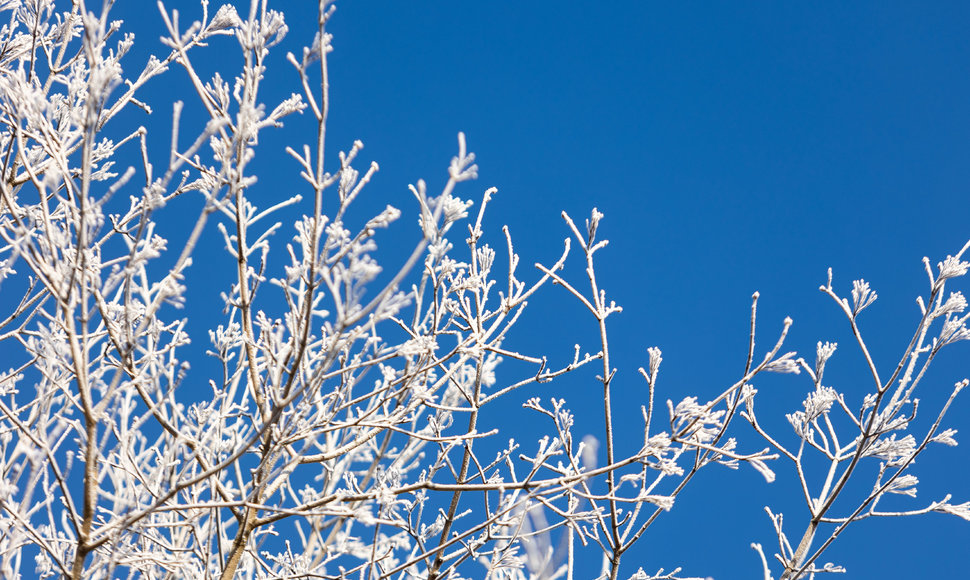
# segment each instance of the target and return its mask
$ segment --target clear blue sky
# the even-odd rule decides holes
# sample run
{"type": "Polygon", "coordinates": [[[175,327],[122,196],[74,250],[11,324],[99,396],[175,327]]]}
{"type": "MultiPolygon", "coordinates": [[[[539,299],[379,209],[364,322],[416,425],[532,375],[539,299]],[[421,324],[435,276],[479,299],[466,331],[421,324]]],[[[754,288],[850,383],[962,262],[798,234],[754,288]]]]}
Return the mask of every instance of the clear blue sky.
{"type": "MultiPolygon", "coordinates": [[[[970,35],[970,5],[965,3],[585,2],[385,2],[344,0],[332,22],[330,159],[356,139],[365,141],[364,159],[378,161],[382,169],[367,195],[375,207],[391,203],[413,214],[415,208],[405,186],[425,177],[433,191],[442,184],[458,131],[464,131],[480,165],[480,179],[463,192],[476,200],[485,187],[499,187],[485,224],[496,234],[508,223],[524,265],[553,261],[567,231],[558,215],[565,209],[580,222],[594,206],[606,214],[600,232],[612,245],[599,255],[600,283],[626,311],[610,319],[621,435],[636,443],[644,388],[636,370],[654,344],[664,349],[659,398],[709,397],[737,379],[743,369],[751,293],[761,291],[760,346],[772,343],[785,315],[795,319],[788,346],[813,359],[816,340],[841,343],[825,377],[856,407],[868,383],[843,317],[818,289],[831,265],[838,290],[845,295],[856,277],[870,281],[881,297],[861,320],[879,364],[893,365],[917,321],[916,295],[927,291],[921,257],[937,262],[970,239],[970,35]]],[[[750,542],[777,546],[762,505],[783,512],[794,536],[807,519],[787,464],[777,463],[779,481],[769,486],[753,470],[709,467],[626,559],[631,569],[685,566],[684,573],[726,580],[758,577],[759,567],[750,542]]],[[[906,579],[965,576],[970,524],[954,517],[934,514],[903,520],[858,522],[822,559],[847,566],[850,578],[906,579]]],[[[565,360],[575,342],[597,349],[593,321],[558,288],[550,288],[533,305],[509,345],[565,360]]],[[[965,447],[932,449],[916,467],[921,481],[919,497],[897,505],[917,508],[951,491],[959,502],[970,500],[970,453],[965,447]]],[[[764,396],[759,412],[787,437],[783,414],[799,409],[810,380],[788,376],[756,383],[764,396]]],[[[921,397],[929,411],[948,387],[968,374],[970,342],[945,350],[921,397]]],[[[591,371],[521,395],[565,396],[576,410],[595,403],[598,393],[591,371]]],[[[142,49],[158,49],[159,26],[152,3],[120,2],[117,15],[137,19],[142,49]]],[[[312,37],[310,2],[285,2],[292,44],[312,37]]],[[[268,196],[299,183],[283,175],[287,162],[270,141],[259,149],[281,166],[259,186],[268,196]]],[[[269,77],[283,94],[298,90],[281,51],[269,77]]],[[[174,70],[157,92],[194,103],[174,70]]],[[[970,426],[970,401],[959,399],[948,425],[970,426]]],[[[749,450],[764,445],[740,422],[735,433],[749,450]]],[[[183,0],[183,22],[199,17],[194,1],[183,0]]],[[[580,423],[592,433],[600,430],[598,411],[580,423]]],[[[200,294],[187,313],[212,309],[200,294]]],[[[167,108],[156,119],[167,144],[167,108]]],[[[573,277],[582,278],[582,263],[572,262],[573,277]]]]}

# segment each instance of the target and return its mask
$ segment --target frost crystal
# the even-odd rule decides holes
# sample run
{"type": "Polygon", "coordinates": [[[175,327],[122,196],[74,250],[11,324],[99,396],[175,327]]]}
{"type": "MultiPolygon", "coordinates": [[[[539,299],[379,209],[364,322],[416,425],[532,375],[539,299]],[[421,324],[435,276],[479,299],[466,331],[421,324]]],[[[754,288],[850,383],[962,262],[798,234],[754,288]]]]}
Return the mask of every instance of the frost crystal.
{"type": "Polygon", "coordinates": [[[230,5],[222,5],[213,17],[208,27],[208,32],[213,32],[220,31],[240,26],[242,22],[235,8],[230,5]]]}
{"type": "Polygon", "coordinates": [[[916,476],[909,474],[898,477],[886,488],[886,492],[895,494],[906,495],[912,497],[916,497],[917,493],[916,485],[920,482],[916,476]]]}
{"type": "Polygon", "coordinates": [[[862,280],[854,280],[852,293],[853,302],[853,315],[856,315],[874,302],[877,298],[877,294],[870,289],[869,283],[862,280]]]}
{"type": "Polygon", "coordinates": [[[938,264],[939,272],[938,281],[942,282],[949,279],[965,275],[970,267],[970,263],[948,255],[944,261],[938,264]]]}
{"type": "Polygon", "coordinates": [[[649,361],[649,366],[650,376],[656,378],[659,368],[659,367],[662,362],[661,350],[657,347],[648,347],[649,361]]]}

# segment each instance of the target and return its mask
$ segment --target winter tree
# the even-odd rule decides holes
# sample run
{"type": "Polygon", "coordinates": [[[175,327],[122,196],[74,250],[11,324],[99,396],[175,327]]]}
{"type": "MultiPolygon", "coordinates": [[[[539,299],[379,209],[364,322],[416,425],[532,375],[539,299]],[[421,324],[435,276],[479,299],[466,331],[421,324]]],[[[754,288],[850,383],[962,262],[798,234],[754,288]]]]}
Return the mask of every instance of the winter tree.
{"type": "Polygon", "coordinates": [[[0,108],[3,179],[0,183],[0,361],[0,574],[6,578],[584,578],[678,578],[682,564],[637,556],[659,518],[677,518],[677,498],[701,470],[754,469],[770,484],[777,476],[798,480],[806,509],[786,516],[765,508],[775,537],[753,538],[750,577],[793,579],[841,570],[823,556],[849,525],[868,517],[938,513],[970,520],[968,496],[917,500],[915,460],[930,446],[957,444],[946,414],[968,380],[954,376],[949,399],[939,409],[917,407],[928,367],[969,335],[964,295],[950,289],[968,271],[967,246],[925,264],[927,284],[908,345],[891,368],[875,363],[858,320],[877,298],[869,283],[828,278],[822,288],[856,340],[838,347],[862,352],[870,379],[865,395],[836,391],[824,369],[837,349],[830,341],[801,356],[784,346],[792,319],[761,321],[775,333],[756,337],[759,294],[751,298],[747,358],[710,400],[662,387],[662,351],[646,343],[640,372],[618,372],[610,358],[610,321],[622,310],[597,281],[597,258],[608,250],[597,209],[582,219],[562,213],[565,242],[556,256],[518,256],[511,231],[485,231],[483,219],[495,190],[474,185],[479,169],[462,133],[453,159],[435,176],[408,186],[413,198],[363,218],[357,208],[379,166],[365,161],[361,142],[327,144],[331,2],[267,3],[146,7],[145,15],[164,23],[164,50],[142,63],[127,57],[136,40],[112,14],[113,1],[7,0],[0,2],[0,108]],[[562,316],[585,317],[599,330],[569,354],[506,347],[528,305],[552,293],[571,295],[575,308],[562,316]],[[786,373],[806,393],[803,407],[787,414],[788,429],[775,431],[760,421],[758,387],[764,373],[786,373]],[[274,178],[253,171],[263,134],[295,127],[284,171],[302,179],[299,190],[265,195],[274,178]],[[539,385],[578,372],[595,381],[604,403],[600,409],[571,409],[569,399],[539,385]],[[187,286],[209,284],[225,301],[217,322],[205,329],[182,316],[187,286]],[[526,439],[491,410],[505,403],[525,407],[546,434],[526,439]],[[642,409],[636,445],[619,445],[613,418],[617,404],[642,409]],[[147,86],[186,78],[195,92],[167,105],[143,97],[147,86]],[[292,94],[279,100],[265,85],[267,63],[287,63],[292,94]],[[223,244],[220,264],[197,262],[200,244],[214,230],[223,244]],[[288,38],[286,18],[314,19],[318,29],[312,38],[288,38]],[[615,398],[617,381],[639,381],[643,395],[634,401],[615,398]],[[593,434],[576,429],[577,413],[598,415],[604,430],[593,434]],[[209,73],[197,65],[209,50],[235,54],[209,73]],[[382,257],[389,239],[414,243],[401,261],[382,257]],[[879,502],[893,494],[909,496],[906,510],[884,510],[879,502]],[[209,269],[232,273],[212,283],[203,274],[209,269]]]}

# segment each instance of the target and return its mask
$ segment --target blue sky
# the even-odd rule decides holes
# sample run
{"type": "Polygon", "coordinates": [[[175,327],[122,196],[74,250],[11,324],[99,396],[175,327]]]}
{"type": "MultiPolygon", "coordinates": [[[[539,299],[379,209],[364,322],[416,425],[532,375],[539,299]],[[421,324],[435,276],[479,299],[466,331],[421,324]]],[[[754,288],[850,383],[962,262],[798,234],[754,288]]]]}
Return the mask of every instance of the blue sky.
{"type": "MultiPolygon", "coordinates": [[[[580,222],[595,206],[606,215],[599,232],[612,243],[599,256],[600,285],[626,310],[610,319],[621,437],[639,438],[639,410],[645,390],[635,370],[647,362],[646,347],[659,346],[665,352],[659,387],[660,399],[715,395],[743,371],[751,293],[760,291],[760,346],[772,343],[785,315],[795,319],[788,345],[812,360],[818,339],[841,343],[826,376],[855,406],[869,385],[843,316],[818,289],[832,266],[838,291],[847,295],[853,279],[866,278],[881,296],[861,320],[878,363],[892,366],[918,320],[914,298],[928,289],[920,259],[942,260],[970,239],[968,184],[970,180],[970,5],[956,2],[919,3],[629,2],[384,2],[344,0],[332,22],[330,158],[359,138],[367,145],[361,156],[382,166],[365,203],[416,211],[405,185],[425,177],[433,191],[443,183],[458,131],[464,131],[480,165],[480,178],[462,192],[477,201],[485,187],[498,187],[485,227],[496,234],[508,223],[524,265],[554,261],[567,231],[559,215],[564,209],[580,222]]],[[[779,481],[768,486],[754,471],[708,467],[626,559],[631,569],[684,566],[686,574],[728,579],[756,577],[759,568],[750,542],[776,546],[763,505],[785,513],[787,525],[799,530],[807,516],[786,465],[778,464],[779,481]]],[[[854,525],[823,559],[845,565],[851,578],[914,578],[964,574],[970,523],[933,514],[902,520],[868,520],[854,525]]],[[[532,305],[510,345],[565,360],[576,342],[596,350],[595,325],[561,289],[549,288],[532,305]]],[[[933,449],[915,466],[921,482],[919,499],[898,506],[918,508],[950,491],[958,501],[970,501],[970,454],[965,446],[933,449]]],[[[759,412],[787,435],[783,414],[799,409],[811,381],[787,376],[756,382],[764,397],[759,412]]],[[[970,343],[945,349],[922,394],[927,411],[967,372],[970,343]]],[[[578,410],[600,398],[590,370],[526,395],[563,396],[578,410]]],[[[115,13],[136,23],[142,50],[159,50],[156,11],[121,4],[115,13]]],[[[282,4],[290,25],[289,50],[312,37],[311,19],[296,2],[282,4]]],[[[281,51],[267,76],[283,95],[298,88],[281,51]]],[[[152,95],[194,102],[174,70],[152,95]]],[[[261,143],[263,168],[286,163],[281,141],[261,143]]],[[[264,195],[298,186],[295,167],[292,176],[262,180],[264,195]]],[[[191,295],[187,313],[201,316],[218,296],[191,295]]],[[[958,400],[948,425],[970,425],[970,403],[958,400]]],[[[764,445],[740,422],[735,433],[750,449],[764,445]]],[[[200,16],[194,2],[177,2],[185,22],[200,16]]],[[[168,109],[162,107],[159,136],[167,143],[168,109]]],[[[599,412],[579,423],[598,434],[599,412]]],[[[582,278],[582,262],[571,262],[572,276],[582,278]]],[[[214,69],[239,63],[209,61],[214,69]]]]}

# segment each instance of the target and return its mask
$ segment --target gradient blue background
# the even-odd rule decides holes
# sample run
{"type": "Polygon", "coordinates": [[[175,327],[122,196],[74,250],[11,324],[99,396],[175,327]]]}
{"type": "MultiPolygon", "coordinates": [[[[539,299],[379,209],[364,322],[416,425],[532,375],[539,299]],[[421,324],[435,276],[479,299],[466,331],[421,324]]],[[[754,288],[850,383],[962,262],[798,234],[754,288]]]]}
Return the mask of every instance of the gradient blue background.
{"type": "MultiPolygon", "coordinates": [[[[480,178],[460,192],[477,202],[485,187],[499,187],[485,224],[501,248],[500,227],[509,224],[526,273],[533,262],[553,263],[568,232],[558,214],[565,209],[580,223],[594,206],[606,214],[599,232],[612,243],[599,256],[600,285],[626,310],[610,319],[620,445],[627,451],[639,449],[644,384],[636,372],[651,345],[663,348],[659,400],[714,396],[743,371],[751,293],[760,290],[759,354],[773,344],[786,314],[795,319],[788,345],[813,361],[816,340],[840,342],[825,378],[856,407],[871,385],[837,306],[817,290],[831,265],[840,294],[847,295],[857,277],[870,281],[881,297],[860,320],[876,359],[888,376],[918,320],[914,298],[929,286],[920,261],[926,255],[935,264],[970,238],[968,188],[970,177],[970,5],[957,2],[782,5],[774,2],[387,2],[344,0],[334,18],[328,158],[336,168],[336,151],[361,138],[363,161],[377,160],[382,168],[361,204],[393,204],[407,212],[398,230],[414,237],[415,206],[405,186],[425,177],[433,193],[441,188],[458,131],[464,131],[480,165],[480,178]]],[[[724,580],[761,577],[753,541],[774,552],[777,544],[763,505],[782,513],[795,543],[808,516],[787,465],[777,461],[778,481],[769,485],[751,469],[707,468],[625,559],[624,575],[682,565],[685,574],[724,580]]],[[[965,576],[970,524],[951,516],[935,514],[905,519],[867,520],[854,525],[821,559],[846,565],[850,578],[899,579],[965,576]]],[[[506,346],[566,361],[576,341],[589,351],[598,349],[594,321],[561,289],[552,287],[535,300],[506,346]]],[[[952,491],[957,502],[970,500],[968,448],[936,446],[916,464],[920,496],[882,506],[913,510],[952,491]]],[[[601,399],[592,368],[544,387],[516,393],[506,411],[530,443],[541,429],[517,406],[529,395],[566,397],[581,415],[578,432],[601,433],[601,399]]],[[[187,311],[193,330],[201,333],[219,307],[220,271],[230,277],[233,267],[213,229],[200,253],[187,311]]],[[[261,177],[253,198],[265,204],[302,189],[295,166],[280,151],[290,135],[264,132],[254,169],[261,177]]],[[[283,55],[312,39],[314,2],[283,2],[291,34],[270,60],[266,101],[299,89],[283,55]]],[[[775,376],[758,380],[761,419],[789,442],[795,441],[783,415],[798,409],[810,384],[808,377],[775,376]]],[[[945,349],[922,391],[924,427],[954,382],[968,375],[970,342],[945,349]]],[[[140,37],[128,66],[143,62],[144,51],[163,52],[156,38],[163,32],[152,3],[120,2],[113,12],[134,26],[140,37]]],[[[233,40],[196,54],[202,69],[237,70],[240,62],[233,40]]],[[[173,71],[147,93],[158,102],[177,97],[198,104],[181,71],[173,71]]],[[[167,151],[169,109],[161,105],[152,120],[161,152],[167,151]]],[[[970,402],[959,400],[946,425],[970,426],[970,402]]],[[[734,432],[748,451],[765,446],[740,422],[734,432]]],[[[391,267],[405,255],[403,244],[385,244],[384,264],[391,267]]],[[[181,9],[183,23],[199,18],[201,10],[186,0],[167,5],[181,9]]],[[[291,128],[305,122],[301,140],[310,141],[310,115],[287,120],[291,128]]],[[[582,262],[573,259],[569,279],[582,281],[582,262]]],[[[204,373],[210,362],[200,355],[193,372],[204,373]]]]}

